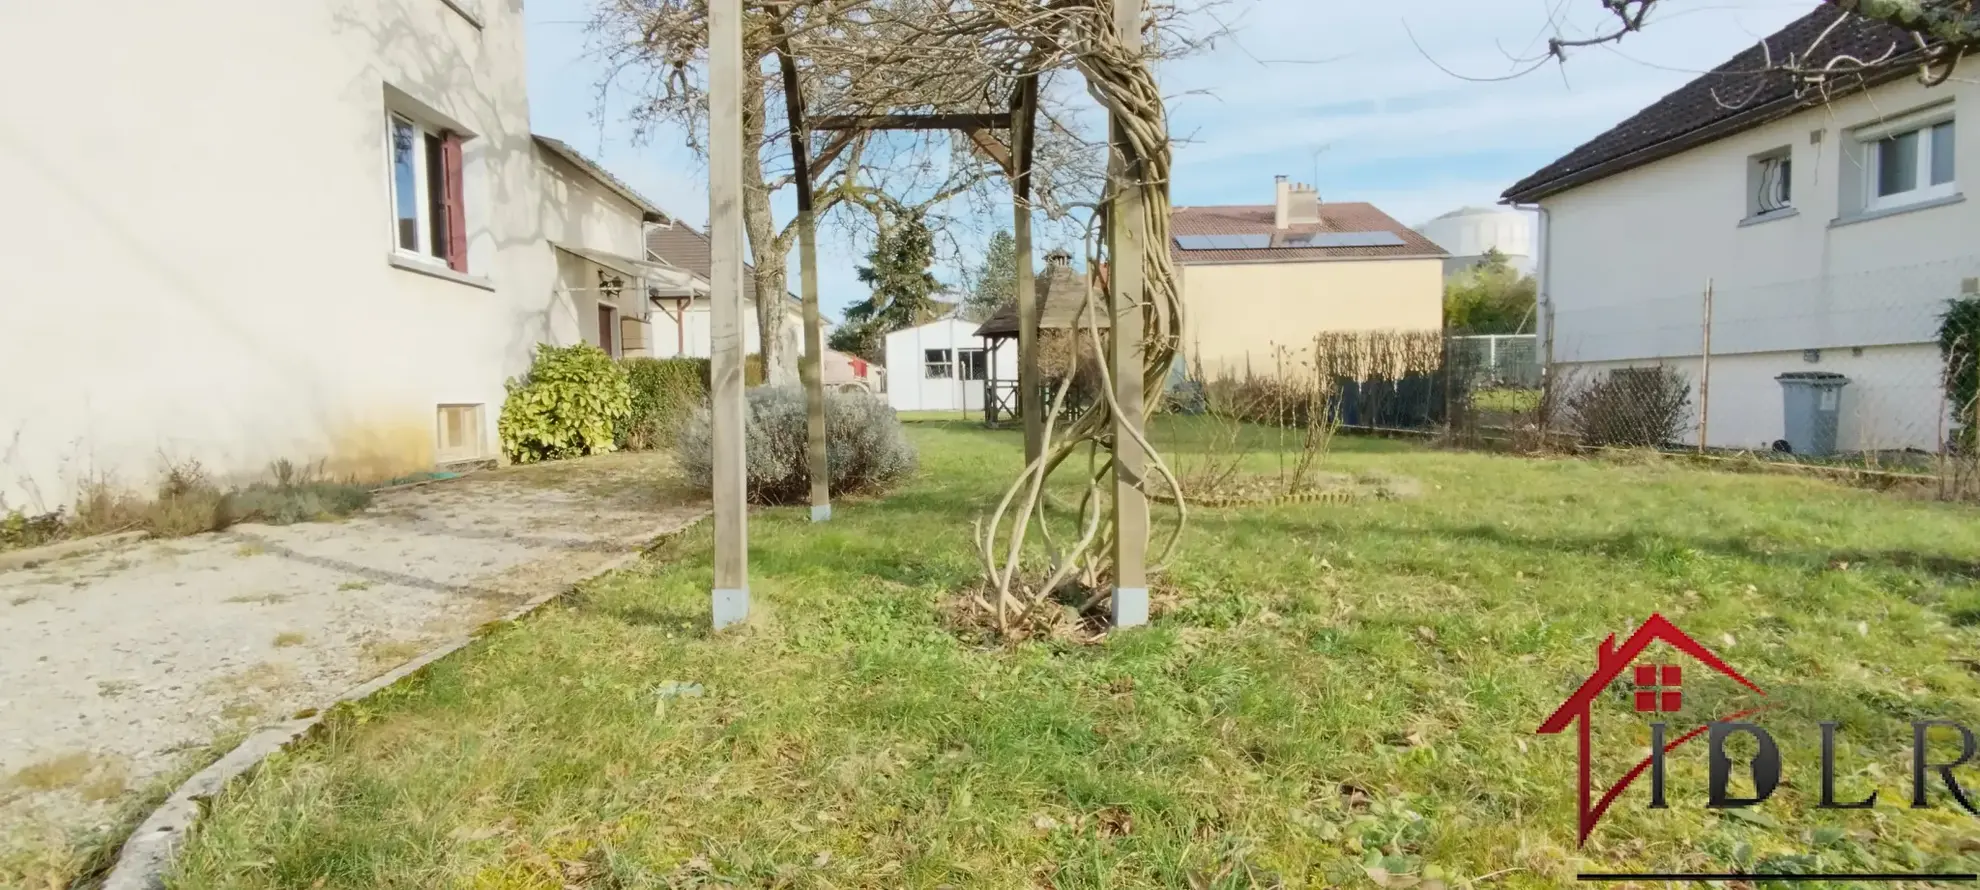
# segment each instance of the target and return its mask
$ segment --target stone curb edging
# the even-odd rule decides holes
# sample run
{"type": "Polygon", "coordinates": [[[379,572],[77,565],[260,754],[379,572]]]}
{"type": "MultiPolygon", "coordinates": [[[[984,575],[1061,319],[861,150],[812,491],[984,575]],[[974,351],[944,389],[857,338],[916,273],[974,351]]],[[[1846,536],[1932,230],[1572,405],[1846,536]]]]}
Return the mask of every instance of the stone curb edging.
{"type": "MultiPolygon", "coordinates": [[[[1297,503],[1354,503],[1369,499],[1373,496],[1357,492],[1336,490],[1296,493],[1267,498],[1215,497],[1199,498],[1186,496],[1184,500],[1190,506],[1213,508],[1247,506],[1272,506],[1297,503]]],[[[1170,495],[1150,494],[1149,499],[1155,502],[1174,505],[1177,499],[1170,495]]]]}
{"type": "Polygon", "coordinates": [[[456,637],[386,673],[346,691],[321,708],[299,712],[301,716],[258,728],[226,755],[185,781],[133,831],[122,847],[100,890],[162,890],[164,877],[204,808],[203,803],[221,793],[229,783],[252,770],[270,755],[282,751],[310,734],[337,705],[365,699],[484,637],[494,627],[513,623],[547,604],[566,597],[587,582],[630,565],[664,541],[691,529],[710,515],[706,509],[681,522],[648,535],[640,546],[610,560],[567,584],[533,598],[500,617],[456,637]]]}
{"type": "Polygon", "coordinates": [[[149,536],[149,532],[140,530],[101,535],[8,552],[0,554],[0,571],[34,567],[42,563],[65,557],[95,552],[138,541],[149,536]]]}

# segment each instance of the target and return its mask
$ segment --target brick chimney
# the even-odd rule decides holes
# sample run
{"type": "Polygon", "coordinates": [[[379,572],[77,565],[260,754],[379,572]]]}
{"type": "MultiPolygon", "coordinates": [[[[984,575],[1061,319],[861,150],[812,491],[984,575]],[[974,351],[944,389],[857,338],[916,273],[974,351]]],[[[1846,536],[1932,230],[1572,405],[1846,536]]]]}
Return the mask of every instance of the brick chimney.
{"type": "Polygon", "coordinates": [[[1285,175],[1275,176],[1275,228],[1282,230],[1297,224],[1313,224],[1321,221],[1317,189],[1310,185],[1290,182],[1285,175]]]}

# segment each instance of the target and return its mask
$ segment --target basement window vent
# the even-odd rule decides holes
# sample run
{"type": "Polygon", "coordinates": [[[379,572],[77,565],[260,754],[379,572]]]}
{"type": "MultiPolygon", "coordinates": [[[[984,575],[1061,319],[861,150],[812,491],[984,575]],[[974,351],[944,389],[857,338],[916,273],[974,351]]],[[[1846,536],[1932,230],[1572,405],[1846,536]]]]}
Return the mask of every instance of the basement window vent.
{"type": "Polygon", "coordinates": [[[483,433],[484,425],[484,406],[480,404],[446,404],[438,406],[436,426],[436,463],[442,464],[483,459],[485,453],[483,433]]]}

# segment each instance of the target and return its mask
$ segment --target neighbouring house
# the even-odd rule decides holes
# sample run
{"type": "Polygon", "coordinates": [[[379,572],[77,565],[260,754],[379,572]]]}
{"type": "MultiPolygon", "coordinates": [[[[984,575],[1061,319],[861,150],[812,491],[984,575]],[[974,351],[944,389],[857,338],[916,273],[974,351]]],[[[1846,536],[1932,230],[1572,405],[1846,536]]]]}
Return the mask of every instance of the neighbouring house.
{"type": "MultiPolygon", "coordinates": [[[[697,295],[663,299],[653,321],[654,355],[708,358],[712,355],[712,318],[707,286],[712,270],[712,254],[709,235],[687,224],[676,221],[648,228],[646,236],[646,257],[689,272],[701,286],[697,295]]],[[[761,335],[756,320],[756,290],[752,266],[745,264],[743,278],[745,351],[751,354],[761,353],[761,335]]],[[[787,346],[784,354],[794,361],[803,351],[802,301],[795,295],[787,293],[783,333],[787,346]]]]}
{"type": "Polygon", "coordinates": [[[380,478],[498,453],[495,427],[507,378],[526,370],[536,343],[610,342],[615,353],[655,338],[625,321],[647,317],[651,299],[693,290],[691,277],[644,259],[641,226],[665,215],[565,146],[531,136],[521,4],[512,0],[365,0],[359,3],[193,0],[127,7],[112,17],[81,4],[42,4],[11,11],[0,35],[0,77],[37,88],[9,93],[0,120],[0,187],[13,211],[0,225],[10,260],[0,269],[0,509],[48,510],[68,503],[89,479],[146,490],[166,463],[196,462],[221,479],[260,473],[274,460],[321,461],[328,472],[380,478]],[[93,48],[85,65],[72,50],[80,34],[93,48]]]}
{"type": "Polygon", "coordinates": [[[1512,268],[1523,274],[1531,274],[1534,270],[1533,254],[1534,222],[1532,213],[1502,206],[1492,207],[1464,207],[1441,215],[1414,228],[1449,254],[1443,262],[1446,277],[1468,270],[1482,262],[1490,251],[1498,251],[1512,268]]]}
{"type": "Polygon", "coordinates": [[[898,411],[982,411],[985,382],[994,363],[1003,367],[1016,368],[1016,343],[1010,342],[992,352],[984,340],[975,334],[978,325],[950,314],[925,324],[893,331],[885,336],[888,403],[898,411]]]}
{"type": "Polygon", "coordinates": [[[618,358],[666,356],[654,346],[653,322],[681,300],[707,299],[708,281],[682,269],[646,258],[647,230],[676,223],[672,217],[598,164],[561,140],[537,135],[541,215],[544,236],[554,252],[557,268],[557,291],[575,315],[580,338],[618,358]]]}
{"type": "MultiPolygon", "coordinates": [[[[1946,421],[1935,330],[1947,300],[1974,289],[1980,256],[1970,233],[1980,230],[1980,206],[1965,200],[1961,181],[1980,171],[1980,133],[1973,134],[1980,88],[1958,77],[1932,88],[1916,81],[1917,66],[1899,65],[1859,86],[1850,77],[1812,85],[1767,65],[1766,49],[1757,44],[1518,182],[1504,193],[1506,203],[1537,204],[1541,214],[1540,287],[1556,375],[1663,364],[1691,379],[1694,413],[1706,396],[1698,391],[1706,350],[1706,294],[1711,294],[1707,445],[1762,449],[1786,437],[1779,374],[1835,371],[1849,380],[1840,395],[1840,449],[1938,448],[1946,421]]],[[[1909,34],[1824,5],[1765,39],[1765,46],[1815,49],[1798,63],[1812,71],[1845,56],[1871,60],[1917,46],[1909,34]]]]}
{"type": "Polygon", "coordinates": [[[1327,331],[1440,330],[1445,250],[1371,205],[1358,202],[1322,203],[1315,188],[1278,177],[1273,205],[1178,207],[1171,212],[1172,255],[1178,267],[1184,314],[1181,345],[1186,358],[1209,374],[1272,374],[1277,367],[1293,368],[1311,355],[1314,336],[1327,331]]]}

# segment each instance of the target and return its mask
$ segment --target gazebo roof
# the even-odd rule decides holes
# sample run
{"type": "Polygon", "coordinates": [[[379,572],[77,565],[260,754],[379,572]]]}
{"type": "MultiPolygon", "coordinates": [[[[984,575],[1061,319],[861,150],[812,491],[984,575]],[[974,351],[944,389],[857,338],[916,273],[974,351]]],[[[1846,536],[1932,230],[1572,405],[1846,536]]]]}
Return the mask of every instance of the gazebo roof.
{"type": "MultiPolygon", "coordinates": [[[[1046,272],[1035,283],[1040,330],[1071,329],[1084,326],[1085,322],[1080,313],[1085,286],[1081,275],[1071,267],[1071,255],[1061,249],[1048,254],[1046,272]]],[[[1014,300],[1003,305],[974,332],[976,336],[989,338],[1018,336],[1017,306],[1014,300]]],[[[1100,328],[1108,328],[1110,321],[1103,290],[1095,289],[1093,323],[1100,328]]]]}

